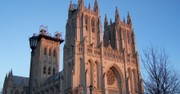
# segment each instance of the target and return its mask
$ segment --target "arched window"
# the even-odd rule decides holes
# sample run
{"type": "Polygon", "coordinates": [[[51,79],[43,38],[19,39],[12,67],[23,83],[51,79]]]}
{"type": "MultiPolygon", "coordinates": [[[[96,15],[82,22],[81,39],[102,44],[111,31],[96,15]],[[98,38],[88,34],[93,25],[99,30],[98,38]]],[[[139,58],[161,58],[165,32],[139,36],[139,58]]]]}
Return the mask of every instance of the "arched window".
{"type": "Polygon", "coordinates": [[[56,57],[56,50],[54,48],[53,52],[53,56],[56,57]]]}
{"type": "Polygon", "coordinates": [[[91,22],[91,26],[94,27],[95,26],[94,23],[94,17],[91,22]]]}
{"type": "Polygon", "coordinates": [[[51,56],[51,49],[49,49],[49,56],[51,56]]]}
{"type": "Polygon", "coordinates": [[[89,65],[90,69],[90,84],[93,85],[93,77],[94,79],[93,75],[94,77],[93,73],[94,75],[93,70],[93,64],[90,60],[89,62],[90,66],[89,65]]]}
{"type": "Polygon", "coordinates": [[[55,68],[53,68],[53,76],[55,73],[55,68]]]}
{"type": "Polygon", "coordinates": [[[94,17],[91,21],[92,31],[93,32],[95,32],[95,24],[94,17]]]}
{"type": "Polygon", "coordinates": [[[47,55],[47,48],[44,48],[44,55],[47,55]]]}
{"type": "Polygon", "coordinates": [[[17,90],[16,89],[15,94],[19,94],[19,91],[17,90]]]}
{"type": "Polygon", "coordinates": [[[43,74],[46,74],[46,66],[44,66],[43,69],[43,74]]]}
{"type": "Polygon", "coordinates": [[[137,71],[133,70],[133,74],[134,84],[134,90],[137,90],[137,79],[136,72],[137,71]]]}
{"type": "Polygon", "coordinates": [[[130,39],[130,34],[128,32],[127,38],[128,36],[128,43],[129,45],[131,40],[130,39]]]}
{"type": "Polygon", "coordinates": [[[130,73],[132,73],[130,68],[129,70],[128,68],[128,82],[129,88],[129,92],[132,92],[132,74],[130,73]]]}
{"type": "Polygon", "coordinates": [[[51,68],[49,66],[48,71],[49,76],[51,73],[51,68]]]}
{"type": "Polygon", "coordinates": [[[98,63],[96,61],[93,65],[95,66],[93,66],[94,68],[94,76],[93,79],[94,77],[94,82],[93,86],[96,88],[99,88],[99,72],[98,63]]]}

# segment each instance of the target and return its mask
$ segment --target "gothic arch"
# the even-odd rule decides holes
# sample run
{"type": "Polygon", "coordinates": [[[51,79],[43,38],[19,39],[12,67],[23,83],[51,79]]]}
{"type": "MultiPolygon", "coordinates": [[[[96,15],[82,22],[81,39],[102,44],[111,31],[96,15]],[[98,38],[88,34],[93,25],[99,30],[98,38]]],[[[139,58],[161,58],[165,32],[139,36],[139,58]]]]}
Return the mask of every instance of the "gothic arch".
{"type": "Polygon", "coordinates": [[[106,77],[105,81],[110,81],[114,80],[115,80],[115,81],[117,85],[118,90],[113,91],[115,90],[111,89],[109,89],[107,86],[109,85],[113,85],[113,81],[112,83],[110,82],[111,83],[106,82],[109,84],[107,84],[106,88],[108,88],[108,90],[109,94],[114,93],[122,94],[124,92],[122,88],[123,86],[124,79],[123,74],[121,70],[118,66],[118,65],[114,63],[112,64],[106,68],[106,69],[105,73],[107,77],[106,77]],[[115,78],[112,78],[112,80],[110,75],[108,78],[109,73],[110,71],[110,74],[114,75],[115,78]],[[110,80],[109,79],[110,77],[110,80]]]}
{"type": "Polygon", "coordinates": [[[93,80],[93,63],[94,63],[92,59],[90,59],[92,58],[88,59],[87,63],[86,76],[86,84],[88,88],[91,84],[92,86],[93,80]]]}
{"type": "Polygon", "coordinates": [[[137,70],[135,69],[132,70],[133,78],[133,86],[134,86],[133,90],[134,92],[137,91],[137,83],[138,85],[137,80],[137,70]]]}
{"type": "Polygon", "coordinates": [[[133,89],[133,83],[132,79],[133,81],[133,76],[132,69],[130,68],[128,68],[127,72],[128,70],[128,92],[131,93],[132,93],[133,89]]]}
{"type": "Polygon", "coordinates": [[[98,60],[96,60],[94,64],[94,72],[93,72],[95,77],[94,78],[94,84],[95,88],[99,88],[100,86],[100,64],[98,60]]]}
{"type": "Polygon", "coordinates": [[[108,70],[112,67],[114,67],[117,71],[121,77],[122,81],[124,81],[124,79],[122,71],[118,65],[114,63],[110,64],[106,69],[105,72],[106,74],[108,70]]]}

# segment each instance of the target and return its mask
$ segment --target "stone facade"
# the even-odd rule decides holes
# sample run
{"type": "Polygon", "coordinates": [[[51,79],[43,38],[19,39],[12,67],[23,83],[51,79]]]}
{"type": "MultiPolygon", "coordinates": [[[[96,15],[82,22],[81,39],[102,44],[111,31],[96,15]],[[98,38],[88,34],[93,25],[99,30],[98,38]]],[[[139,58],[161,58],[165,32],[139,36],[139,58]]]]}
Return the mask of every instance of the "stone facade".
{"type": "MultiPolygon", "coordinates": [[[[131,19],[129,12],[127,16],[127,21],[121,21],[117,7],[115,13],[115,21],[110,20],[109,24],[107,16],[105,16],[104,25],[104,36],[102,33],[102,26],[99,13],[99,8],[97,0],[95,0],[93,10],[91,9],[90,5],[86,8],[83,0],[78,0],[78,4],[72,4],[72,0],[70,2],[68,14],[68,19],[66,25],[65,46],[64,44],[63,53],[64,56],[63,61],[63,70],[59,73],[59,64],[60,56],[59,52],[60,47],[59,45],[64,41],[57,36],[53,37],[49,36],[44,28],[40,29],[40,34],[37,36],[38,40],[37,45],[35,49],[31,54],[31,66],[30,71],[29,86],[23,85],[22,84],[22,88],[26,87],[25,92],[31,94],[143,94],[143,87],[142,85],[140,69],[138,53],[136,48],[136,44],[134,32],[131,19]]],[[[10,94],[6,84],[9,81],[5,81],[3,90],[3,94],[10,94]]],[[[20,94],[19,92],[14,94],[20,94]]]]}
{"type": "Polygon", "coordinates": [[[27,94],[29,82],[29,78],[26,77],[14,76],[12,70],[7,74],[9,75],[6,75],[4,82],[3,90],[3,94],[27,94]]]}
{"type": "Polygon", "coordinates": [[[138,55],[136,48],[136,44],[134,35],[134,31],[132,25],[132,20],[128,12],[127,21],[122,20],[121,22],[117,7],[115,13],[115,22],[110,21],[110,25],[108,22],[107,16],[105,17],[104,28],[104,37],[102,34],[102,26],[99,13],[99,9],[97,0],[95,0],[93,10],[91,10],[90,5],[87,9],[84,5],[83,0],[79,0],[77,5],[70,3],[69,10],[69,14],[66,26],[66,36],[64,50],[64,60],[63,65],[64,77],[63,94],[69,94],[67,93],[78,94],[80,93],[87,94],[91,93],[96,94],[135,94],[140,93],[142,88],[140,78],[141,80],[139,64],[138,55]]]}

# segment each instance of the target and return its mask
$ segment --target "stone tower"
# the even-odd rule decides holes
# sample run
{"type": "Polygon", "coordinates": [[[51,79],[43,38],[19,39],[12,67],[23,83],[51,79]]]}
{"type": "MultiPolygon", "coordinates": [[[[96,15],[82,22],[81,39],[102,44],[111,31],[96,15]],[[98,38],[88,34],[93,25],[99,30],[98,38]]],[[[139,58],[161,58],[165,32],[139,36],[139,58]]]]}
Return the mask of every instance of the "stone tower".
{"type": "Polygon", "coordinates": [[[131,18],[129,12],[127,18],[127,22],[125,19],[121,21],[117,7],[115,13],[115,21],[110,20],[110,24],[108,21],[107,15],[105,16],[104,29],[104,37],[102,34],[102,27],[100,17],[100,12],[97,0],[95,0],[94,5],[92,10],[91,6],[85,7],[83,0],[78,0],[78,4],[72,4],[72,0],[70,2],[68,14],[68,19],[66,25],[66,34],[65,39],[63,64],[64,70],[63,68],[64,78],[63,85],[62,94],[70,94],[68,93],[75,94],[142,94],[142,85],[139,64],[139,60],[138,53],[136,49],[136,45],[133,27],[132,28],[132,23],[131,18]]]}
{"type": "MultiPolygon", "coordinates": [[[[87,53],[84,49],[88,48],[87,47],[87,45],[89,45],[88,47],[92,47],[97,48],[97,54],[100,54],[99,48],[102,42],[102,29],[99,13],[99,9],[98,5],[97,0],[95,0],[93,10],[91,10],[90,4],[88,8],[85,7],[84,4],[83,0],[78,0],[78,5],[72,4],[72,0],[70,3],[69,8],[69,13],[68,20],[66,26],[66,37],[64,49],[64,73],[65,83],[64,90],[65,88],[65,93],[70,92],[74,92],[72,93],[79,92],[83,87],[83,91],[81,92],[89,92],[88,90],[89,86],[91,83],[95,83],[97,88],[97,90],[100,86],[100,83],[96,81],[98,80],[99,82],[100,78],[100,70],[97,76],[96,74],[96,80],[93,81],[93,80],[90,81],[88,77],[86,80],[86,76],[87,72],[90,73],[90,68],[88,71],[88,63],[86,64],[88,58],[87,53]]],[[[92,49],[88,49],[91,50],[92,52],[92,49]]]]}
{"type": "Polygon", "coordinates": [[[40,29],[40,34],[38,35],[33,35],[33,37],[36,37],[37,41],[37,43],[36,47],[32,53],[31,58],[30,78],[29,83],[29,94],[34,94],[40,90],[44,83],[47,79],[49,77],[59,72],[59,61],[60,53],[59,55],[60,49],[60,45],[63,41],[64,40],[60,39],[60,34],[58,33],[53,37],[49,35],[47,31],[45,26],[41,26],[40,29]]]}

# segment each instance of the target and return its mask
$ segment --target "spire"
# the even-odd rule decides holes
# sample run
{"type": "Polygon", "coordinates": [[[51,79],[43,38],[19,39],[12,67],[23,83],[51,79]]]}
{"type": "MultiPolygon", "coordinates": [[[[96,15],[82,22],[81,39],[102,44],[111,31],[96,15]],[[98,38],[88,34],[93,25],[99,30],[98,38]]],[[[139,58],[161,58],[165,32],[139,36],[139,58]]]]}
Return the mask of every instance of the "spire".
{"type": "Polygon", "coordinates": [[[5,80],[6,80],[8,76],[7,75],[6,73],[5,80]]]}
{"type": "Polygon", "coordinates": [[[11,68],[10,75],[13,76],[13,73],[11,68]]]}
{"type": "Polygon", "coordinates": [[[130,29],[132,27],[132,23],[131,18],[129,13],[128,11],[127,20],[127,24],[130,25],[130,29]]]}
{"type": "Polygon", "coordinates": [[[110,24],[112,24],[112,19],[110,19],[110,24]]]}
{"type": "Polygon", "coordinates": [[[70,0],[69,10],[73,10],[72,1],[73,0],[70,0]]]}
{"type": "Polygon", "coordinates": [[[95,0],[94,5],[94,12],[95,12],[98,17],[99,15],[99,9],[98,5],[97,0],[95,0]]]}
{"type": "Polygon", "coordinates": [[[104,24],[104,28],[107,28],[108,26],[108,19],[106,13],[105,15],[104,24]]]}
{"type": "Polygon", "coordinates": [[[8,77],[13,76],[12,68],[11,70],[8,74],[8,77]]]}
{"type": "Polygon", "coordinates": [[[94,10],[95,12],[98,8],[98,5],[97,0],[95,0],[94,5],[94,10]]]}
{"type": "Polygon", "coordinates": [[[116,23],[120,22],[119,11],[118,13],[118,8],[116,6],[115,17],[115,22],[118,22],[116,23]]]}
{"type": "Polygon", "coordinates": [[[90,3],[89,2],[88,9],[91,9],[90,3]]]}
{"type": "Polygon", "coordinates": [[[127,24],[130,24],[128,25],[132,24],[131,19],[129,12],[128,11],[127,20],[127,24]]]}
{"type": "Polygon", "coordinates": [[[123,23],[126,23],[125,18],[123,18],[123,23]]]}
{"type": "Polygon", "coordinates": [[[82,0],[78,0],[78,9],[80,9],[81,10],[84,6],[84,1],[82,0]]]}

